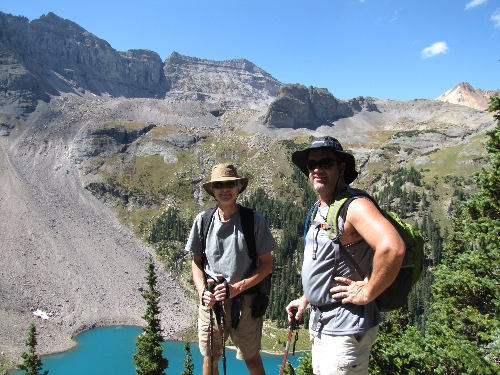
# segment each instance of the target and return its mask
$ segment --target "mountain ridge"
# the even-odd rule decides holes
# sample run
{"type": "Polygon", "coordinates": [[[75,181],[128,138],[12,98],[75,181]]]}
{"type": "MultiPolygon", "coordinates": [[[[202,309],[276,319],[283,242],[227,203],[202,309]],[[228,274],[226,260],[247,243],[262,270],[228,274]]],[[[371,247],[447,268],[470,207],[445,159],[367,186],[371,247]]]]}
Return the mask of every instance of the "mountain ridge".
{"type": "MultiPolygon", "coordinates": [[[[73,92],[81,95],[90,90],[92,94],[130,97],[166,98],[184,100],[189,99],[209,101],[222,107],[253,104],[253,106],[267,105],[276,98],[280,87],[284,85],[269,74],[246,59],[236,59],[217,61],[184,56],[174,51],[163,62],[156,52],[143,49],[133,49],[123,52],[115,50],[108,42],[97,37],[70,20],[63,19],[51,12],[30,22],[26,17],[14,16],[0,12],[0,52],[25,68],[32,81],[31,86],[39,89],[31,90],[37,95],[34,99],[43,99],[45,94],[56,95],[58,91],[73,92]],[[228,71],[232,71],[234,83],[221,84],[223,75],[228,77],[228,71]],[[196,65],[202,69],[192,69],[196,65]]],[[[499,92],[476,90],[466,83],[460,83],[436,99],[468,106],[482,110],[486,109],[488,96],[499,92]]],[[[13,85],[11,74],[0,73],[0,80],[6,90],[13,85]]]]}
{"type": "MultiPolygon", "coordinates": [[[[70,348],[72,337],[83,329],[103,324],[141,324],[142,306],[140,292],[144,284],[144,264],[153,251],[141,241],[139,225],[169,205],[184,207],[186,216],[212,203],[201,190],[201,182],[207,179],[212,165],[222,160],[236,163],[242,173],[251,177],[248,193],[259,186],[278,198],[281,190],[293,185],[286,144],[306,144],[313,135],[332,135],[355,154],[360,176],[357,182],[371,187],[386,168],[416,167],[426,171],[429,179],[449,188],[443,176],[466,177],[485,165],[483,139],[493,124],[492,115],[476,109],[439,100],[394,101],[363,97],[340,101],[325,89],[282,83],[244,58],[217,62],[183,56],[174,51],[165,65],[154,51],[142,50],[119,52],[75,24],[51,14],[37,22],[0,13],[0,111],[0,215],[8,220],[0,221],[0,263],[5,266],[0,272],[0,350],[15,358],[23,348],[28,325],[34,322],[40,335],[39,348],[42,354],[70,348]],[[39,308],[53,315],[47,322],[32,315],[39,308]],[[42,54],[34,42],[52,48],[42,54]]],[[[162,322],[165,336],[175,338],[193,323],[196,304],[169,273],[159,272],[159,287],[162,293],[162,322]]],[[[435,194],[434,213],[445,218],[451,198],[435,194]]]]}
{"type": "MultiPolygon", "coordinates": [[[[192,95],[196,99],[220,102],[220,97],[216,94],[230,89],[226,96],[233,96],[235,101],[243,101],[268,102],[276,93],[280,83],[270,75],[247,60],[239,59],[216,62],[183,56],[174,51],[163,63],[156,52],[140,49],[135,49],[124,52],[117,51],[107,42],[88,32],[73,22],[50,13],[30,22],[24,17],[11,16],[0,12],[0,45],[2,54],[9,56],[24,67],[50,95],[54,95],[58,92],[73,92],[82,96],[87,91],[99,95],[110,95],[114,97],[126,97],[165,98],[172,89],[170,96],[179,99],[180,94],[177,89],[181,81],[184,87],[182,100],[192,95]],[[246,92],[238,92],[230,85],[216,84],[222,74],[229,78],[228,71],[246,92]],[[196,81],[195,68],[188,77],[182,74],[182,70],[194,65],[204,67],[205,80],[201,82],[196,81]]],[[[15,86],[7,71],[0,75],[3,86],[7,89],[15,86]]],[[[36,99],[44,99],[40,96],[36,99]]]]}

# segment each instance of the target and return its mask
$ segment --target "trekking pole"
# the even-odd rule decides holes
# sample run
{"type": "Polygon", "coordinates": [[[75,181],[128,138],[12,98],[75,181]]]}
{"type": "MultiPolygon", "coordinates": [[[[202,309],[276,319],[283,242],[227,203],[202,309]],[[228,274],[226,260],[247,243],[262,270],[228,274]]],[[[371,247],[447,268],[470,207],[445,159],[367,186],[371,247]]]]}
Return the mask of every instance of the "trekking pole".
{"type": "MultiPolygon", "coordinates": [[[[289,331],[286,345],[283,359],[280,371],[280,375],[283,375],[284,373],[285,368],[287,360],[289,349],[290,344],[293,333],[293,331],[296,327],[297,322],[295,318],[295,315],[298,309],[294,307],[291,309],[292,315],[291,321],[289,327],[289,331]]],[[[296,332],[296,337],[295,342],[298,338],[298,332],[296,332]]],[[[295,344],[294,342],[294,347],[293,352],[295,352],[295,344]]]]}
{"type": "MultiPolygon", "coordinates": [[[[225,342],[225,312],[223,308],[222,309],[223,303],[219,302],[221,307],[220,310],[221,321],[220,324],[220,329],[222,340],[222,358],[223,370],[223,374],[226,375],[226,363],[225,342]]],[[[223,282],[224,278],[223,275],[219,274],[215,276],[217,277],[219,283],[223,282]]],[[[226,291],[226,296],[228,293],[228,291],[226,291]]],[[[227,284],[226,287],[227,289],[227,284]]]]}
{"type": "MultiPolygon", "coordinates": [[[[210,356],[210,374],[213,375],[214,356],[213,353],[213,328],[214,330],[213,321],[213,310],[211,306],[210,309],[210,313],[209,334],[210,356]]],[[[207,282],[207,288],[210,293],[213,293],[215,281],[212,279],[208,279],[207,282]]]]}

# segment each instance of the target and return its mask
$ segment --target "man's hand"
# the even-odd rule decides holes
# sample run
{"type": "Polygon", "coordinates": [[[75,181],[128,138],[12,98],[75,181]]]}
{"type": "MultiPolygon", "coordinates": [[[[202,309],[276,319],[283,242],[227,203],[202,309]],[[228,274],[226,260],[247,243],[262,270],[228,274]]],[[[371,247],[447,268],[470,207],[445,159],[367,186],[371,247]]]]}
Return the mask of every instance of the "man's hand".
{"type": "MultiPolygon", "coordinates": [[[[225,283],[221,283],[216,286],[214,292],[214,297],[216,301],[224,301],[226,298],[226,288],[224,284],[225,283]]],[[[229,284],[228,287],[230,290],[229,284]]]]}
{"type": "Polygon", "coordinates": [[[305,296],[303,296],[298,299],[292,301],[287,305],[286,310],[288,315],[288,319],[289,323],[291,323],[293,319],[291,318],[294,318],[297,322],[300,321],[301,317],[306,309],[308,304],[307,300],[306,300],[305,296]],[[295,312],[295,317],[294,315],[295,312]]]}
{"type": "Polygon", "coordinates": [[[217,302],[225,301],[227,295],[226,284],[229,290],[230,286],[225,282],[219,282],[222,280],[224,280],[222,276],[218,283],[217,285],[213,279],[208,279],[208,288],[209,289],[205,288],[201,296],[202,303],[206,306],[211,307],[217,302]]]}
{"type": "Polygon", "coordinates": [[[371,298],[366,286],[367,286],[369,280],[367,276],[363,281],[354,281],[350,279],[342,277],[335,277],[335,280],[344,284],[330,288],[330,292],[333,298],[337,300],[341,300],[343,304],[348,304],[365,305],[372,301],[375,298],[371,298]]]}
{"type": "Polygon", "coordinates": [[[201,298],[202,304],[207,307],[212,307],[216,302],[216,301],[214,293],[210,292],[209,290],[205,289],[202,293],[201,298]]]}

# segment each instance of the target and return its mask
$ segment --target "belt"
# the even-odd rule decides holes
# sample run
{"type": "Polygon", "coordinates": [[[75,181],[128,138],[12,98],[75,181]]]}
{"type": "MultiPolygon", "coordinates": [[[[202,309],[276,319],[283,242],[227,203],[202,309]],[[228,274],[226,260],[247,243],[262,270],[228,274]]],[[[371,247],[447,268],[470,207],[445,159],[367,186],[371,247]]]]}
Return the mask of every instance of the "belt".
{"type": "Polygon", "coordinates": [[[340,305],[341,305],[341,302],[335,302],[337,303],[333,303],[319,306],[313,305],[312,304],[310,305],[313,310],[318,310],[323,313],[324,312],[330,311],[336,308],[340,305]]]}

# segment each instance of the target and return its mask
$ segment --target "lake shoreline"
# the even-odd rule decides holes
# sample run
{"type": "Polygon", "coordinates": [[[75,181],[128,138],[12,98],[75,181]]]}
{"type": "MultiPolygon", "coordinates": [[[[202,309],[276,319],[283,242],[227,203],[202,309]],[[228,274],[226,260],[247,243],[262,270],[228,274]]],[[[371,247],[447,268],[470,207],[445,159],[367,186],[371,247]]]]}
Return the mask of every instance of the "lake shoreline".
{"type": "MultiPolygon", "coordinates": [[[[65,374],[80,375],[92,373],[94,375],[106,375],[110,373],[119,373],[123,375],[134,374],[133,357],[136,350],[136,340],[142,331],[140,326],[104,326],[85,331],[82,335],[75,338],[75,348],[59,355],[55,354],[41,356],[43,369],[53,375],[65,374]]],[[[168,373],[180,373],[179,369],[184,368],[185,352],[185,342],[190,342],[192,362],[196,369],[200,369],[203,361],[197,342],[193,342],[173,339],[167,339],[162,345],[164,352],[164,357],[169,360],[168,373]]],[[[245,362],[236,358],[236,348],[230,344],[226,349],[227,366],[235,372],[242,372],[246,369],[245,362]]],[[[262,358],[267,373],[274,373],[275,368],[280,367],[283,357],[283,353],[272,353],[262,352],[262,358]]],[[[290,352],[288,359],[295,367],[299,365],[297,352],[293,358],[290,352]]],[[[22,371],[10,368],[6,374],[13,375],[21,375],[22,371]]]]}

